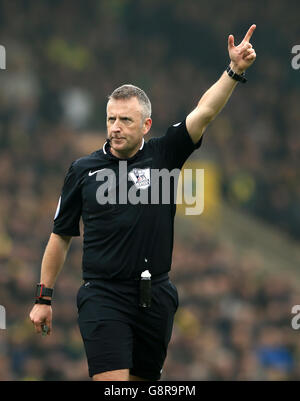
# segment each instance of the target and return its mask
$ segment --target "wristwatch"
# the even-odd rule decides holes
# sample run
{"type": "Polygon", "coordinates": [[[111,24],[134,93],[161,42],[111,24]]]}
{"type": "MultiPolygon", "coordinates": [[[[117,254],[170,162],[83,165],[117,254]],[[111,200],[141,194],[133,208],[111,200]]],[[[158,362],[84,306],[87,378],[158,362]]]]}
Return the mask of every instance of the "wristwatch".
{"type": "Polygon", "coordinates": [[[52,297],[53,291],[53,289],[52,288],[48,288],[43,284],[37,284],[36,293],[35,299],[41,299],[41,298],[46,296],[47,297],[52,297]]]}
{"type": "Polygon", "coordinates": [[[232,70],[230,66],[228,66],[226,70],[229,76],[233,79],[239,82],[246,83],[247,81],[247,79],[245,77],[245,72],[244,72],[241,74],[240,75],[236,73],[232,70]]]}

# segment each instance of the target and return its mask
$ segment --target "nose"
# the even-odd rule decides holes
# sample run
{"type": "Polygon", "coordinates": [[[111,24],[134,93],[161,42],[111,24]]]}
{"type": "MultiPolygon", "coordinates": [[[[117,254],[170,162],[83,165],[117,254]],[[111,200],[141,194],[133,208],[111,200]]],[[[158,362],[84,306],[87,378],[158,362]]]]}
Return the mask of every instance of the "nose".
{"type": "Polygon", "coordinates": [[[118,119],[116,119],[113,124],[112,127],[112,132],[120,132],[120,125],[118,119]]]}

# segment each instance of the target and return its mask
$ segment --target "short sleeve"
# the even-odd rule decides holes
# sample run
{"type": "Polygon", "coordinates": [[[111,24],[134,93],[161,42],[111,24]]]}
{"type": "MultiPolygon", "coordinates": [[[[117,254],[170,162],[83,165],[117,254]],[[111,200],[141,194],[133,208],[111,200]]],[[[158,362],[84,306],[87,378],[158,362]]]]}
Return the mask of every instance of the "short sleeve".
{"type": "Polygon", "coordinates": [[[81,215],[82,208],[82,204],[81,191],[80,181],[76,173],[76,170],[73,162],[70,167],[66,175],[54,218],[54,222],[53,233],[60,235],[76,236],[80,236],[79,223],[81,215]]]}
{"type": "Polygon", "coordinates": [[[187,130],[186,124],[186,120],[181,122],[173,125],[169,127],[165,135],[159,138],[155,138],[156,146],[161,153],[162,153],[164,158],[167,162],[167,168],[172,169],[177,168],[181,169],[183,165],[188,158],[194,151],[200,147],[202,143],[203,135],[201,137],[199,141],[195,144],[193,142],[187,130]]]}

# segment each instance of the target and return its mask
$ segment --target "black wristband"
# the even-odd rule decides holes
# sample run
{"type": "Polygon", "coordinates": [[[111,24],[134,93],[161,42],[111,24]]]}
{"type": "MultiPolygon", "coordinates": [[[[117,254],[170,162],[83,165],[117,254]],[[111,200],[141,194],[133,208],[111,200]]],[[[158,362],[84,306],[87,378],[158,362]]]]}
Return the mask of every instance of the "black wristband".
{"type": "Polygon", "coordinates": [[[236,73],[232,70],[230,66],[228,66],[226,70],[226,71],[231,78],[237,81],[242,83],[246,83],[247,81],[247,79],[245,77],[245,72],[244,72],[241,74],[240,75],[236,73]]]}
{"type": "Polygon", "coordinates": [[[35,304],[51,305],[51,302],[53,301],[41,298],[38,299],[36,299],[35,304]]]}

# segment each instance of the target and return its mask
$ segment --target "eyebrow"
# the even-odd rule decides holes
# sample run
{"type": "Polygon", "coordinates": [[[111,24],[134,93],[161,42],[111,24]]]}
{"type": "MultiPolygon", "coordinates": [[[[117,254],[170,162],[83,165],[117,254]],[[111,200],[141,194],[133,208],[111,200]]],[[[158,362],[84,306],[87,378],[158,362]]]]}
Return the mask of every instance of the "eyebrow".
{"type": "MultiPolygon", "coordinates": [[[[133,121],[133,118],[125,115],[124,116],[120,116],[120,119],[123,120],[127,119],[133,121]]],[[[108,115],[107,117],[108,121],[110,119],[117,118],[113,115],[108,115]]]]}

